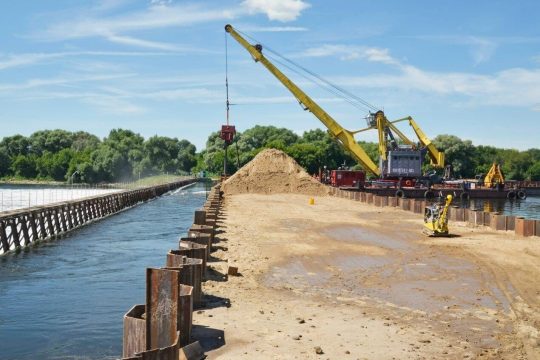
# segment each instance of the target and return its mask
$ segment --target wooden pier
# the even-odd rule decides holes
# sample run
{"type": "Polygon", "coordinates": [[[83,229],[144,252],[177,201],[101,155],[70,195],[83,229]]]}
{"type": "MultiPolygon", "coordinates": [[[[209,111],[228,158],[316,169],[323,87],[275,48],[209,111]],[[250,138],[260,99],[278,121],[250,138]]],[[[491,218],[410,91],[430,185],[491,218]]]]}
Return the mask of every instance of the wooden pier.
{"type": "Polygon", "coordinates": [[[0,213],[0,255],[12,251],[17,251],[34,243],[54,238],[88,223],[116,213],[140,203],[162,195],[168,192],[198,181],[193,178],[165,184],[92,197],[65,202],[16,210],[0,213]]]}

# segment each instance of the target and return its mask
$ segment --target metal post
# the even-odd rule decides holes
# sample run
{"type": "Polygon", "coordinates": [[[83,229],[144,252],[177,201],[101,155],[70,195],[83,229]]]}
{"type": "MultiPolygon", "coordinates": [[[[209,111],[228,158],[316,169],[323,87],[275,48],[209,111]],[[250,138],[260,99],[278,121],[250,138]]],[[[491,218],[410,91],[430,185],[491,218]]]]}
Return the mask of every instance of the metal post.
{"type": "Polygon", "coordinates": [[[229,146],[225,145],[225,152],[224,163],[224,167],[223,174],[225,178],[227,175],[227,155],[228,157],[227,152],[228,147],[229,146]]]}

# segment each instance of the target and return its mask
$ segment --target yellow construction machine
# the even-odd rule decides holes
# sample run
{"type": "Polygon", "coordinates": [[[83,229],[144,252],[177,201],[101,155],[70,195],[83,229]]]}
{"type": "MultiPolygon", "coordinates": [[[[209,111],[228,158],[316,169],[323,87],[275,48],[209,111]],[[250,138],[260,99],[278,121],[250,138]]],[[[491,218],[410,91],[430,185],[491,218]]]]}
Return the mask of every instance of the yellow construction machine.
{"type": "MultiPolygon", "coordinates": [[[[308,73],[330,86],[332,91],[339,90],[339,92],[347,95],[349,100],[356,100],[371,109],[367,118],[367,128],[354,131],[345,129],[271,62],[263,53],[263,48],[261,44],[252,45],[235,29],[230,25],[226,25],[225,30],[243,47],[249,52],[255,61],[260,63],[286,87],[298,101],[304,110],[309,111],[325,125],[330,133],[355,159],[366,171],[382,179],[404,179],[407,186],[415,185],[416,179],[422,177],[422,164],[425,154],[429,155],[432,166],[442,168],[445,162],[444,153],[439,151],[411,117],[407,117],[393,121],[387,119],[384,112],[380,110],[354,95],[328,82],[312,72],[308,73]],[[379,164],[376,164],[354,138],[355,134],[372,129],[377,130],[379,141],[379,164]],[[418,138],[418,143],[413,141],[397,128],[395,124],[404,121],[409,123],[418,138]]],[[[289,68],[293,62],[270,50],[273,54],[281,57],[286,62],[276,61],[289,68]]]]}
{"type": "Polygon", "coordinates": [[[446,200],[444,204],[438,203],[426,206],[424,214],[424,227],[423,231],[425,235],[432,236],[448,236],[449,232],[448,227],[448,210],[451,203],[452,203],[453,197],[452,195],[447,195],[446,200]]]}
{"type": "Polygon", "coordinates": [[[504,186],[505,181],[504,176],[500,167],[500,165],[494,162],[484,179],[484,186],[491,187],[491,188],[499,186],[504,186]]]}

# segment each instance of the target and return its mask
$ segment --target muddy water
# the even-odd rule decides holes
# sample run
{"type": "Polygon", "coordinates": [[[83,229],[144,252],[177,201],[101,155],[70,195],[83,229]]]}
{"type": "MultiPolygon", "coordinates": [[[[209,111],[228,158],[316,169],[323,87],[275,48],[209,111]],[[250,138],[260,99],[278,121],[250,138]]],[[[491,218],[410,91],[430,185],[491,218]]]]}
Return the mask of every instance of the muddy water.
{"type": "Polygon", "coordinates": [[[494,336],[482,337],[481,333],[493,334],[501,330],[499,325],[495,322],[494,315],[509,313],[509,303],[497,287],[493,286],[494,282],[490,275],[483,271],[470,259],[456,256],[449,252],[420,243],[422,238],[416,238],[414,229],[403,229],[402,233],[391,237],[379,229],[349,225],[342,225],[317,229],[317,233],[329,240],[350,244],[355,243],[364,246],[375,246],[384,250],[375,255],[367,253],[356,254],[334,251],[323,256],[315,255],[287,261],[273,268],[263,281],[267,286],[280,288],[284,286],[315,295],[350,298],[381,305],[390,305],[394,308],[423,314],[439,321],[446,331],[452,331],[458,333],[471,333],[471,337],[482,347],[497,347],[497,340],[494,336]]]}
{"type": "Polygon", "coordinates": [[[7,255],[0,258],[0,359],[113,359],[121,356],[122,346],[122,316],[132,305],[145,303],[145,267],[163,267],[167,250],[176,247],[178,238],[187,231],[193,220],[193,211],[205,202],[205,194],[203,185],[196,185],[168,195],[92,224],[70,233],[65,238],[43,244],[16,255],[7,255]]]}

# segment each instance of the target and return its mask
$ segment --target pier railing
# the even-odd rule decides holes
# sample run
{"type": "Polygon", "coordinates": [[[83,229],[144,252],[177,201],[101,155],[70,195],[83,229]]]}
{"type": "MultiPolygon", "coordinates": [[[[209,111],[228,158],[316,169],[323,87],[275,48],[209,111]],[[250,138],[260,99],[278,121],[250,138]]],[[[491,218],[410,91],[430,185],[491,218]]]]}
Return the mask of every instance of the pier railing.
{"type": "Polygon", "coordinates": [[[193,178],[157,185],[133,190],[129,190],[42,206],[38,206],[0,213],[0,255],[14,250],[16,251],[36,242],[56,237],[95,220],[118,212],[135,205],[197,181],[193,178]]]}

